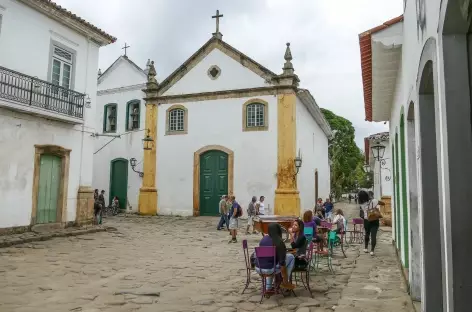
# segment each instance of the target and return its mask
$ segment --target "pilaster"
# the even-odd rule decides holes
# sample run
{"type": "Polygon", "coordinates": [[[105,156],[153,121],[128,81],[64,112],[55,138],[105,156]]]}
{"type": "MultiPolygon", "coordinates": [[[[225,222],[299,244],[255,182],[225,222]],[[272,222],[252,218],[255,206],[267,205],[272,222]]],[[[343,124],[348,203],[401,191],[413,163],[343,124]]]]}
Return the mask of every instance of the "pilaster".
{"type": "Polygon", "coordinates": [[[75,221],[77,225],[92,224],[94,217],[94,190],[89,186],[79,186],[77,197],[76,217],[76,221],[75,221]]]}
{"type": "Polygon", "coordinates": [[[292,92],[278,95],[278,125],[277,148],[278,155],[277,168],[277,188],[275,191],[274,214],[284,216],[299,216],[300,212],[300,200],[299,193],[297,186],[296,170],[294,160],[296,156],[296,95],[293,90],[292,92]]]}
{"type": "Polygon", "coordinates": [[[153,61],[149,66],[148,81],[144,90],[146,97],[144,98],[146,105],[145,128],[145,135],[149,136],[153,141],[145,143],[149,149],[144,149],[143,172],[142,188],[141,186],[139,193],[138,212],[142,215],[156,215],[158,212],[158,195],[156,187],[156,149],[157,127],[157,118],[158,116],[156,96],[157,97],[158,84],[155,78],[156,74],[153,61]]]}

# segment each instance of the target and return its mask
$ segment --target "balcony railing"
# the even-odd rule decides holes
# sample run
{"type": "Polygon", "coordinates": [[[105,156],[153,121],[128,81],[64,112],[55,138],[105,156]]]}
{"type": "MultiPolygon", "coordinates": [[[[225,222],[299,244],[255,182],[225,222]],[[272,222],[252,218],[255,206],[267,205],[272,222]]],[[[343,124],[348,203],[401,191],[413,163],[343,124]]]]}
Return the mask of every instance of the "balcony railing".
{"type": "Polygon", "coordinates": [[[85,94],[80,93],[39,79],[34,77],[23,74],[0,66],[0,98],[8,99],[22,105],[43,109],[71,117],[78,118],[83,118],[84,102],[85,94]]]}

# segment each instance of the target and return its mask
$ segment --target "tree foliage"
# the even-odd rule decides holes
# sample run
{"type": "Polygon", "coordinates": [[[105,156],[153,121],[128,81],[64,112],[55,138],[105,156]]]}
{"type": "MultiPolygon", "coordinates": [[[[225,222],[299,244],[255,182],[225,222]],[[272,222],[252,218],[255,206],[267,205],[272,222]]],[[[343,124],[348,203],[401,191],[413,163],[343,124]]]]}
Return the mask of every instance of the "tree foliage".
{"type": "Polygon", "coordinates": [[[325,117],[334,133],[333,137],[330,141],[329,148],[329,158],[331,161],[331,190],[335,198],[339,198],[342,193],[356,191],[358,187],[362,187],[369,188],[371,184],[372,179],[368,180],[369,174],[365,173],[363,168],[364,162],[364,156],[362,152],[355,143],[355,129],[350,121],[326,109],[321,109],[325,117]]]}

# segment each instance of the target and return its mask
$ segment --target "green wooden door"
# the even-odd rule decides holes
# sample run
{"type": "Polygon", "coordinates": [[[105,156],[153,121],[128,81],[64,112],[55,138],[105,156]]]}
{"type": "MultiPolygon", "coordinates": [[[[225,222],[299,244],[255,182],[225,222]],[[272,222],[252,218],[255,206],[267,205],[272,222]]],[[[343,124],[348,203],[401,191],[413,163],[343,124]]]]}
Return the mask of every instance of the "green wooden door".
{"type": "Polygon", "coordinates": [[[219,202],[222,195],[228,195],[228,155],[224,152],[213,150],[205,153],[200,156],[200,216],[215,216],[219,214],[219,202]]]}
{"type": "Polygon", "coordinates": [[[128,174],[128,159],[119,158],[111,161],[110,179],[109,202],[106,204],[110,205],[111,201],[114,196],[118,196],[119,201],[120,205],[120,209],[126,209],[127,200],[127,196],[128,180],[127,182],[128,174]]]}
{"type": "Polygon", "coordinates": [[[59,156],[43,154],[40,159],[40,164],[39,183],[37,200],[36,223],[52,223],[57,222],[59,193],[60,188],[62,160],[59,156]]]}

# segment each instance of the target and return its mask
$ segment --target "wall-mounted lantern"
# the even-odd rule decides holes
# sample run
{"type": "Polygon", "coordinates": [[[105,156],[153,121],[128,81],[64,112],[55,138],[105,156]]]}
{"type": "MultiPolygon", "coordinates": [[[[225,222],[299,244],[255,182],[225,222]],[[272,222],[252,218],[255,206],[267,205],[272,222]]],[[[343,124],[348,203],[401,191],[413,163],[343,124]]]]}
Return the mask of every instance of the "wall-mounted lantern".
{"type": "Polygon", "coordinates": [[[131,167],[134,172],[138,173],[139,177],[143,177],[144,175],[144,173],[136,170],[135,168],[137,164],[137,162],[136,158],[132,158],[129,160],[130,164],[131,167]]]}
{"type": "Polygon", "coordinates": [[[87,98],[85,100],[85,107],[87,108],[91,108],[91,99],[89,95],[87,93],[87,98]]]}
{"type": "Polygon", "coordinates": [[[370,165],[368,164],[366,164],[362,167],[364,168],[364,172],[366,173],[370,173],[371,169],[370,165]]]}
{"type": "Polygon", "coordinates": [[[153,139],[149,136],[149,129],[147,129],[147,134],[143,139],[143,149],[146,150],[151,150],[152,148],[153,139]]]}
{"type": "Polygon", "coordinates": [[[296,170],[295,176],[296,175],[300,172],[299,171],[300,167],[301,169],[302,163],[302,159],[300,151],[300,150],[299,148],[299,152],[297,156],[295,157],[294,162],[296,170]]]}
{"type": "Polygon", "coordinates": [[[376,142],[376,145],[375,145],[371,147],[373,156],[374,156],[374,159],[378,161],[382,161],[380,160],[384,158],[383,157],[385,152],[385,146],[380,144],[380,142],[376,142]]]}

